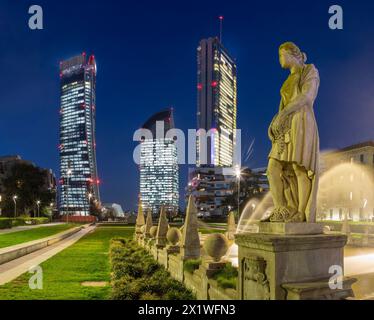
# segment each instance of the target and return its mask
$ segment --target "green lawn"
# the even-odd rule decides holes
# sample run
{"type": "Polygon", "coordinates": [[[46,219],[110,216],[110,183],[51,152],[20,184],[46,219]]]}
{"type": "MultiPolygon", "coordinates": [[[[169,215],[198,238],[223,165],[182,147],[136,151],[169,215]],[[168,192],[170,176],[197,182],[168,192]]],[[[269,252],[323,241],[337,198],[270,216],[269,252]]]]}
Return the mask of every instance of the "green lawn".
{"type": "Polygon", "coordinates": [[[103,227],[96,228],[94,232],[87,235],[73,245],[41,264],[43,271],[43,290],[30,290],[28,284],[30,274],[25,274],[8,284],[0,286],[0,300],[25,300],[44,299],[49,300],[56,299],[67,300],[108,299],[111,288],[109,285],[102,287],[86,287],[81,285],[82,282],[88,281],[99,282],[103,281],[110,282],[110,268],[108,255],[110,239],[117,236],[131,238],[134,232],[134,227],[103,227]]]}
{"type": "Polygon", "coordinates": [[[4,234],[0,234],[0,248],[2,248],[19,244],[26,242],[48,237],[66,230],[72,228],[77,225],[71,224],[60,224],[62,225],[47,226],[39,227],[28,230],[13,232],[4,234]]]}

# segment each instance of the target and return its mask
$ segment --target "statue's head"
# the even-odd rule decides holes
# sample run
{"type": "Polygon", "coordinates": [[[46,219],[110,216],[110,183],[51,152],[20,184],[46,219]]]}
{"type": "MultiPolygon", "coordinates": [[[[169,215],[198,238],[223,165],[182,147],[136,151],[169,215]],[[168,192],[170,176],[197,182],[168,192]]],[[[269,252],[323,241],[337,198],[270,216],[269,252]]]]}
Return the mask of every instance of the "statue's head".
{"type": "Polygon", "coordinates": [[[279,61],[282,68],[287,69],[291,69],[293,66],[298,65],[303,66],[307,59],[306,54],[302,52],[301,51],[297,45],[292,42],[284,42],[279,48],[279,61]]]}

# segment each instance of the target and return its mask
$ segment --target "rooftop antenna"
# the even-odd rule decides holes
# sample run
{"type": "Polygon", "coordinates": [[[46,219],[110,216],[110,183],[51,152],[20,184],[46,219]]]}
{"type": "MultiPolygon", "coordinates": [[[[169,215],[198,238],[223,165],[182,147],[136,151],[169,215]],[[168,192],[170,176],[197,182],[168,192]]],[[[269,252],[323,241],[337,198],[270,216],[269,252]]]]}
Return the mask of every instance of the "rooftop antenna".
{"type": "Polygon", "coordinates": [[[219,15],[220,30],[220,34],[219,38],[221,43],[222,43],[222,33],[223,21],[224,17],[221,15],[220,17],[219,15]]]}

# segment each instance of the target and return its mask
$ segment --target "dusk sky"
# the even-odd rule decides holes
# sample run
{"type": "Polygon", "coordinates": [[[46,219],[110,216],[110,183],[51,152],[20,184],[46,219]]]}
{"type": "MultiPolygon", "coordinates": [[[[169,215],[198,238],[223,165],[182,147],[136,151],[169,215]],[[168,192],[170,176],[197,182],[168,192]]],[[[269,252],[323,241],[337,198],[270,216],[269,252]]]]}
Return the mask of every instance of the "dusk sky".
{"type": "MultiPolygon", "coordinates": [[[[253,156],[244,164],[252,168],[265,166],[271,145],[267,135],[267,129],[279,106],[279,90],[288,73],[281,69],[278,60],[278,46],[285,41],[293,41],[308,55],[308,63],[314,63],[319,70],[321,79],[320,91],[315,104],[315,111],[319,128],[321,149],[326,150],[374,139],[374,1],[193,1],[120,1],[116,0],[94,1],[44,1],[0,0],[0,138],[0,155],[18,154],[42,167],[51,168],[59,175],[59,62],[82,52],[93,53],[97,61],[97,118],[96,127],[98,172],[101,180],[101,197],[103,202],[118,202],[126,209],[135,209],[139,190],[138,171],[132,155],[137,142],[132,141],[133,134],[153,113],[173,106],[176,126],[186,132],[190,128],[196,128],[196,49],[200,39],[219,35],[218,15],[224,15],[223,44],[237,61],[238,75],[238,126],[242,131],[242,145],[244,150],[255,139],[253,156]],[[44,13],[44,30],[33,30],[28,29],[28,9],[33,3],[42,6],[44,13]],[[329,30],[329,5],[340,4],[344,11],[344,30],[329,30]]],[[[181,204],[184,205],[184,188],[187,182],[187,165],[180,167],[181,204]]]]}

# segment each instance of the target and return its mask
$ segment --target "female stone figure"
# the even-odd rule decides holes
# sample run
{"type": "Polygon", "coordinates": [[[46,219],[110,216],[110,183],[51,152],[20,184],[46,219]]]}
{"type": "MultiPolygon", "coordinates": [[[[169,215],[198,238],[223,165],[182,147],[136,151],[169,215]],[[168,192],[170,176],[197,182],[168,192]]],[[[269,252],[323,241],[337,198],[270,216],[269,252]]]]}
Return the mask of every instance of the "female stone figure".
{"type": "Polygon", "coordinates": [[[318,92],[319,82],[319,76],[318,71],[313,64],[306,65],[306,56],[293,42],[286,42],[279,47],[279,60],[282,68],[289,69],[291,73],[281,88],[281,100],[278,114],[274,117],[269,129],[269,137],[272,142],[272,148],[269,156],[268,177],[274,204],[274,209],[267,221],[280,222],[315,222],[316,212],[316,200],[318,181],[319,141],[318,130],[313,109],[313,105],[318,92]]]}

